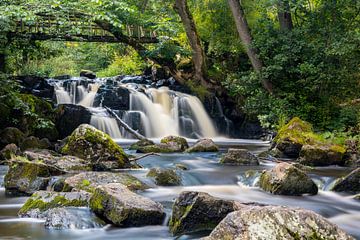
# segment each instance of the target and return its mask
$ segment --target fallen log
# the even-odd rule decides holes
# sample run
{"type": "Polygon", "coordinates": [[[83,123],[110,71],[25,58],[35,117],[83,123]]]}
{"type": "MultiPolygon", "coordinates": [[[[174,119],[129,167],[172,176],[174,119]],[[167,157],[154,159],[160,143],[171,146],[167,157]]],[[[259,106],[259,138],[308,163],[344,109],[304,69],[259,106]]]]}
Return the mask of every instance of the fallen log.
{"type": "Polygon", "coordinates": [[[118,124],[133,136],[137,139],[140,140],[148,140],[147,138],[139,133],[133,129],[126,123],[111,109],[105,106],[104,108],[106,109],[109,114],[115,118],[118,124]]]}

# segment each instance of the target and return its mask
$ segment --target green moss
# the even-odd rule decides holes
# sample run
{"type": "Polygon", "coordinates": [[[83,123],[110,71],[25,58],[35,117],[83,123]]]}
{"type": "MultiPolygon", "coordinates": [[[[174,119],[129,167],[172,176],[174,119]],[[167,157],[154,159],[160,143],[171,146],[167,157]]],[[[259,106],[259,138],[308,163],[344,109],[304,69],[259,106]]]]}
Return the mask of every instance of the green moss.
{"type": "Polygon", "coordinates": [[[104,208],[103,204],[106,202],[106,196],[102,191],[97,189],[98,190],[95,190],[90,200],[89,205],[89,206],[94,212],[99,213],[103,212],[104,208]]]}
{"type": "Polygon", "coordinates": [[[150,146],[139,147],[137,150],[138,152],[143,153],[152,153],[150,152],[159,153],[172,153],[175,151],[165,146],[159,145],[148,145],[150,146]]]}

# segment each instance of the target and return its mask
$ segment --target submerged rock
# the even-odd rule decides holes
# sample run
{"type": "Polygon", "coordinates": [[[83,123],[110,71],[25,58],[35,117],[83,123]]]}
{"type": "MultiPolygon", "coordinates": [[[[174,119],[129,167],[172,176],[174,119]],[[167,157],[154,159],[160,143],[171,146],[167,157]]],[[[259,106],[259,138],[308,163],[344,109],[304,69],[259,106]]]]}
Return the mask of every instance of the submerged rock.
{"type": "Polygon", "coordinates": [[[360,193],[360,168],[357,168],[349,174],[343,178],[338,180],[333,187],[332,190],[338,192],[345,192],[360,193]]]}
{"type": "Polygon", "coordinates": [[[155,143],[149,144],[152,142],[150,141],[145,141],[147,140],[140,141],[134,145],[133,144],[132,149],[136,149],[138,153],[152,153],[150,152],[159,153],[168,153],[181,152],[185,151],[188,147],[188,144],[185,138],[180,137],[176,136],[168,136],[160,140],[160,144],[153,144],[155,143]]]}
{"type": "Polygon", "coordinates": [[[257,157],[246,149],[229,149],[227,153],[221,158],[220,163],[228,165],[259,165],[259,161],[257,157]]]}
{"type": "Polygon", "coordinates": [[[169,225],[171,231],[174,235],[178,235],[207,230],[213,230],[221,220],[227,216],[231,212],[239,210],[245,206],[238,202],[216,198],[206,193],[200,192],[182,192],[173,205],[172,214],[169,225]]]}
{"type": "Polygon", "coordinates": [[[38,191],[33,194],[25,203],[19,211],[18,214],[21,217],[42,218],[45,216],[44,214],[47,210],[60,207],[81,207],[88,206],[89,201],[90,197],[90,194],[86,192],[56,192],[42,191],[38,191]]]}
{"type": "Polygon", "coordinates": [[[67,207],[65,208],[57,208],[51,209],[46,212],[46,216],[45,227],[49,229],[63,230],[64,229],[80,229],[101,228],[106,224],[101,219],[97,218],[95,214],[91,212],[88,208],[81,208],[67,207]]]}
{"type": "Polygon", "coordinates": [[[185,138],[177,136],[168,136],[161,139],[161,143],[168,145],[168,146],[176,151],[180,152],[184,151],[189,147],[187,142],[185,138]]]}
{"type": "Polygon", "coordinates": [[[259,183],[261,188],[271,193],[279,195],[295,195],[310,194],[315,195],[318,191],[318,187],[306,173],[292,165],[287,163],[281,163],[276,165],[272,170],[265,171],[261,174],[259,183]]]}
{"type": "Polygon", "coordinates": [[[354,240],[354,238],[350,236],[334,224],[330,223],[323,217],[311,211],[297,208],[292,208],[276,206],[264,206],[266,207],[251,206],[229,214],[221,222],[212,232],[209,237],[204,238],[204,240],[212,240],[225,239],[230,240],[243,239],[252,240],[265,239],[272,240],[285,239],[289,240],[310,239],[319,239],[354,240]]]}
{"type": "Polygon", "coordinates": [[[186,150],[186,152],[217,152],[219,151],[219,147],[214,143],[212,139],[200,139],[191,147],[186,150]]]}
{"type": "Polygon", "coordinates": [[[121,147],[114,142],[109,135],[87,124],[82,124],[74,131],[67,141],[66,145],[61,149],[61,153],[76,156],[83,159],[88,160],[93,164],[93,170],[107,170],[117,168],[125,168],[130,166],[129,160],[121,147]]]}
{"type": "Polygon", "coordinates": [[[304,145],[301,149],[299,162],[302,164],[312,166],[321,166],[338,165],[342,166],[346,163],[345,162],[343,158],[345,152],[345,148],[335,145],[304,145]]]}
{"type": "Polygon", "coordinates": [[[90,200],[90,207],[98,216],[106,221],[110,222],[117,226],[124,227],[135,227],[149,225],[159,225],[163,223],[165,216],[164,210],[161,204],[155,202],[150,199],[143,197],[132,192],[123,185],[116,183],[104,185],[96,188],[90,200]]]}
{"type": "Polygon", "coordinates": [[[181,185],[181,178],[177,173],[175,170],[171,169],[155,168],[153,168],[148,172],[147,177],[151,177],[154,178],[156,184],[160,186],[176,186],[181,185]]]}
{"type": "Polygon", "coordinates": [[[134,191],[139,190],[143,190],[148,188],[148,186],[135,177],[127,173],[98,172],[85,172],[66,178],[64,182],[62,191],[76,191],[83,190],[89,192],[93,192],[96,187],[107,184],[112,183],[119,183],[124,185],[130,190],[134,191]]]}
{"type": "Polygon", "coordinates": [[[18,146],[24,140],[25,136],[25,135],[23,132],[16,128],[10,127],[6,128],[4,130],[0,132],[0,147],[3,147],[9,144],[15,144],[18,146]]]}
{"type": "Polygon", "coordinates": [[[142,147],[151,146],[156,144],[152,141],[147,139],[142,139],[144,140],[139,140],[139,141],[131,145],[129,149],[132,150],[137,150],[142,147]]]}

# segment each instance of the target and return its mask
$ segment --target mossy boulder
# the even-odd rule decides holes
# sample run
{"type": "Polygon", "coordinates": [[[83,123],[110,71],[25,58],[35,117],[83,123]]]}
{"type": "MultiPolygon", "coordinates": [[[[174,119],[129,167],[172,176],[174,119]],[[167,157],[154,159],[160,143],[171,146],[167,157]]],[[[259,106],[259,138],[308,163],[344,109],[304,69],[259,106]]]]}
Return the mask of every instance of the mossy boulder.
{"type": "Polygon", "coordinates": [[[19,211],[18,214],[21,217],[42,218],[47,210],[60,207],[84,207],[89,205],[90,194],[86,192],[65,192],[67,193],[60,192],[38,191],[33,194],[25,203],[19,211]]]}
{"type": "Polygon", "coordinates": [[[336,145],[329,145],[319,144],[317,145],[305,145],[301,147],[299,162],[304,165],[313,166],[321,166],[338,165],[342,166],[346,163],[343,157],[346,150],[344,147],[336,145]]]}
{"type": "Polygon", "coordinates": [[[142,147],[151,146],[156,144],[152,141],[147,139],[142,139],[144,140],[139,140],[139,141],[131,145],[129,149],[132,150],[137,150],[142,147]]]}
{"type": "Polygon", "coordinates": [[[298,208],[293,208],[277,206],[249,206],[249,207],[233,212],[226,216],[216,228],[212,232],[209,237],[204,238],[204,240],[213,240],[224,239],[228,240],[243,239],[251,240],[266,239],[277,239],[298,240],[302,239],[323,240],[354,240],[354,238],[349,235],[334,224],[330,222],[323,217],[316,213],[311,211],[298,208]]]}
{"type": "Polygon", "coordinates": [[[85,77],[91,79],[96,79],[96,73],[92,72],[94,71],[88,70],[81,70],[80,75],[80,77],[85,77]]]}
{"type": "Polygon", "coordinates": [[[138,153],[171,153],[178,152],[178,150],[173,148],[170,146],[166,144],[153,144],[155,145],[140,146],[138,147],[137,152],[138,153]]]}
{"type": "Polygon", "coordinates": [[[18,146],[24,139],[26,137],[24,133],[18,129],[17,128],[9,127],[0,132],[0,146],[1,148],[4,147],[9,144],[15,144],[18,146]]]}
{"type": "Polygon", "coordinates": [[[188,147],[188,144],[185,138],[180,137],[176,136],[168,136],[162,139],[161,138],[160,144],[148,144],[151,142],[147,141],[140,141],[139,144],[133,146],[134,150],[136,146],[137,153],[141,153],[152,153],[150,152],[159,153],[168,153],[181,152],[185,151],[188,147]]]}
{"type": "Polygon", "coordinates": [[[68,139],[66,145],[61,149],[61,153],[75,156],[90,161],[93,165],[93,170],[107,170],[117,168],[124,168],[131,167],[127,156],[124,152],[122,148],[113,141],[110,136],[103,132],[87,124],[82,124],[75,130],[68,139]]]}
{"type": "Polygon", "coordinates": [[[5,187],[8,194],[17,195],[30,195],[39,190],[45,190],[48,184],[51,175],[63,174],[52,167],[40,162],[31,162],[26,159],[18,157],[12,160],[9,166],[9,170],[4,179],[5,187]]]}
{"type": "Polygon", "coordinates": [[[333,186],[332,190],[338,192],[343,192],[360,193],[360,168],[357,168],[346,176],[336,181],[335,185],[333,186]]]}
{"type": "Polygon", "coordinates": [[[165,218],[164,210],[161,204],[153,201],[152,200],[136,194],[132,192],[125,186],[117,183],[111,183],[96,188],[90,200],[90,209],[97,214],[100,218],[117,226],[124,227],[136,227],[150,225],[158,225],[162,224],[165,218]]]}
{"type": "Polygon", "coordinates": [[[177,151],[180,152],[184,151],[189,147],[187,142],[185,138],[177,136],[168,136],[163,138],[162,138],[160,142],[167,145],[177,151]]]}
{"type": "Polygon", "coordinates": [[[243,165],[259,165],[259,161],[257,157],[246,149],[231,149],[231,147],[225,155],[220,159],[220,163],[222,164],[229,165],[238,165],[236,166],[243,165]]]}
{"type": "Polygon", "coordinates": [[[358,194],[354,196],[354,199],[358,201],[360,201],[360,194],[358,194]]]}
{"type": "Polygon", "coordinates": [[[179,176],[175,170],[171,169],[156,168],[152,168],[147,174],[147,178],[148,177],[154,178],[156,184],[160,186],[176,186],[181,185],[181,177],[179,176]]]}
{"type": "Polygon", "coordinates": [[[98,172],[83,172],[65,179],[62,191],[76,191],[83,190],[89,192],[93,192],[95,188],[101,185],[105,185],[111,183],[119,183],[127,187],[128,189],[133,191],[142,190],[149,188],[147,185],[135,177],[127,173],[98,172]]]}
{"type": "Polygon", "coordinates": [[[31,137],[26,137],[20,144],[19,146],[22,151],[24,151],[30,149],[47,149],[51,147],[51,144],[48,139],[45,138],[40,140],[40,139],[34,136],[29,136],[31,137]]]}
{"type": "Polygon", "coordinates": [[[317,186],[310,177],[308,177],[306,173],[291,164],[285,163],[281,163],[276,165],[273,169],[263,172],[260,177],[259,183],[261,188],[273,194],[282,195],[296,195],[309,194],[313,195],[317,194],[318,190],[317,186]]]}
{"type": "Polygon", "coordinates": [[[0,152],[0,163],[3,160],[9,160],[16,155],[20,155],[21,153],[20,147],[19,149],[16,144],[7,144],[0,152]]]}
{"type": "Polygon", "coordinates": [[[239,210],[245,206],[238,202],[216,198],[206,193],[200,192],[182,192],[173,204],[172,213],[169,225],[170,231],[175,235],[179,235],[196,232],[213,230],[220,222],[224,218],[231,212],[239,210]]]}
{"type": "Polygon", "coordinates": [[[200,139],[192,146],[185,151],[190,153],[193,152],[217,152],[219,151],[219,147],[214,143],[212,139],[200,139]]]}

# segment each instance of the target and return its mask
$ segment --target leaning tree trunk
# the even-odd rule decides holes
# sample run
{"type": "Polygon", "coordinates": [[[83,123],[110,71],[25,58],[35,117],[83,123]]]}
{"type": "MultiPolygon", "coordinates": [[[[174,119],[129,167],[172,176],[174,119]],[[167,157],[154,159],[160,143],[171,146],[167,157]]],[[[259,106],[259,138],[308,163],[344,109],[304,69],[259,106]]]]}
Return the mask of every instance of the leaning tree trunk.
{"type": "Polygon", "coordinates": [[[286,31],[291,31],[293,28],[292,16],[290,10],[290,5],[288,0],[279,0],[278,5],[278,16],[280,27],[281,30],[286,31]]]}
{"type": "MultiPolygon", "coordinates": [[[[263,65],[260,59],[257,55],[257,51],[251,46],[252,44],[252,38],[248,24],[245,17],[243,9],[239,1],[240,0],[227,0],[234,18],[238,33],[244,45],[247,54],[255,71],[260,72],[263,67],[263,65]]],[[[262,83],[264,87],[269,93],[273,93],[272,85],[270,81],[266,79],[262,79],[262,83]]]]}
{"type": "Polygon", "coordinates": [[[193,60],[195,71],[195,79],[208,88],[210,84],[206,80],[207,76],[206,71],[206,56],[202,46],[198,32],[194,21],[187,4],[187,0],[175,0],[174,8],[180,16],[182,22],[190,45],[192,49],[193,60]]]}

